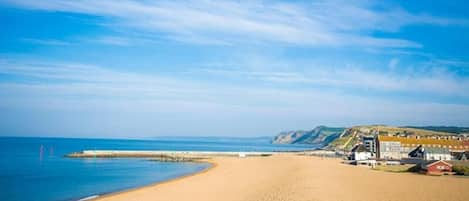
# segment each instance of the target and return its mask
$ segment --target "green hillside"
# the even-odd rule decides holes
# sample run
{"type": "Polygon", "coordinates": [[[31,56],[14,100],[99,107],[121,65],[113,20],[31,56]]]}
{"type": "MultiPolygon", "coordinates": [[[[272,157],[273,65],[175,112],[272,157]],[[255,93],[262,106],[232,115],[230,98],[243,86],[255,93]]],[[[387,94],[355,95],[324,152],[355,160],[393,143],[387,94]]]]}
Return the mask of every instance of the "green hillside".
{"type": "Polygon", "coordinates": [[[340,136],[344,129],[345,128],[336,128],[323,126],[319,126],[314,129],[307,131],[302,130],[294,131],[282,132],[275,136],[271,143],[280,144],[317,144],[326,145],[333,141],[340,136]]]}
{"type": "MultiPolygon", "coordinates": [[[[350,151],[355,144],[359,142],[361,136],[365,136],[386,135],[390,134],[393,135],[416,135],[420,136],[443,135],[455,135],[455,133],[445,132],[449,129],[439,129],[443,127],[395,127],[383,125],[366,125],[364,126],[356,126],[346,129],[343,134],[328,144],[327,148],[330,149],[337,150],[350,151]],[[432,128],[434,129],[427,129],[432,128]]],[[[456,129],[457,127],[451,129],[454,131],[460,131],[464,129],[456,129]]]]}

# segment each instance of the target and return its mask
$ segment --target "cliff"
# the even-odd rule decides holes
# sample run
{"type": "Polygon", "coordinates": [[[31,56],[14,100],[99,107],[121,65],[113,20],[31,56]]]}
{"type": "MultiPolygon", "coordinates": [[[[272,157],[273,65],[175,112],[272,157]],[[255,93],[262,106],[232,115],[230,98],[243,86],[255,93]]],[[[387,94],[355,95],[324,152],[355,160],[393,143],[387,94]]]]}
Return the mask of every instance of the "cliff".
{"type": "Polygon", "coordinates": [[[331,142],[327,146],[328,149],[346,151],[350,151],[356,144],[360,142],[360,137],[363,136],[390,135],[405,135],[428,136],[434,136],[455,135],[464,134],[463,132],[468,130],[466,128],[460,127],[437,127],[433,126],[423,127],[413,127],[409,126],[405,127],[397,127],[382,125],[364,125],[362,126],[356,126],[348,128],[340,135],[340,137],[336,138],[331,142]],[[454,132],[452,133],[446,132],[449,130],[454,132]]]}
{"type": "Polygon", "coordinates": [[[446,127],[440,126],[414,127],[416,126],[397,127],[382,125],[364,125],[362,126],[355,126],[347,128],[335,128],[323,126],[319,126],[309,131],[302,130],[282,132],[277,135],[272,139],[272,143],[279,144],[312,144],[325,146],[326,149],[348,151],[356,144],[360,141],[360,136],[390,135],[407,135],[430,136],[459,135],[467,135],[469,129],[465,127],[446,127]]]}
{"type": "Polygon", "coordinates": [[[277,135],[273,138],[272,143],[279,144],[313,144],[326,145],[334,140],[339,137],[342,132],[343,132],[344,128],[335,128],[323,126],[318,126],[312,130],[306,131],[302,130],[294,131],[282,132],[277,135]]]}

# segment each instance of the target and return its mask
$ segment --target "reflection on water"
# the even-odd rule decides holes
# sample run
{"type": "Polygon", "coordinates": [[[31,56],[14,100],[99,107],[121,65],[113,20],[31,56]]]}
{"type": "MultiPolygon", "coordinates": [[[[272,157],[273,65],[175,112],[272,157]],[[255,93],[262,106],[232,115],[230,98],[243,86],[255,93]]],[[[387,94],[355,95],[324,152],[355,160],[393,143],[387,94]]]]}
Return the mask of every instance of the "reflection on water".
{"type": "Polygon", "coordinates": [[[116,191],[148,184],[192,173],[207,168],[209,164],[195,163],[173,163],[149,161],[145,159],[106,159],[98,158],[76,159],[62,157],[66,154],[87,149],[140,150],[191,150],[214,151],[260,151],[289,150],[313,148],[309,146],[295,146],[273,145],[266,139],[206,138],[184,138],[157,140],[119,140],[85,139],[47,138],[0,138],[0,190],[0,200],[7,201],[50,201],[75,200],[93,195],[116,191]]]}

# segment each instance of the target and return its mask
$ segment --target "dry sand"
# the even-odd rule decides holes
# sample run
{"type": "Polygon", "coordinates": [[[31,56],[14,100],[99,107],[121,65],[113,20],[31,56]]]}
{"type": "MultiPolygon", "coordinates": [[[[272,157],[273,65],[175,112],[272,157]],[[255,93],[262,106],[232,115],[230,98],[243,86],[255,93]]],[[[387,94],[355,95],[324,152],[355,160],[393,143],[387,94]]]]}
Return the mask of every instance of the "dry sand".
{"type": "Polygon", "coordinates": [[[102,201],[220,201],[367,201],[469,201],[469,178],[465,178],[450,176],[427,176],[408,173],[393,173],[377,171],[366,168],[342,164],[336,159],[325,159],[307,156],[297,156],[289,154],[266,157],[252,157],[246,158],[220,157],[210,160],[216,165],[207,171],[182,178],[123,192],[113,194],[98,198],[102,201]]]}

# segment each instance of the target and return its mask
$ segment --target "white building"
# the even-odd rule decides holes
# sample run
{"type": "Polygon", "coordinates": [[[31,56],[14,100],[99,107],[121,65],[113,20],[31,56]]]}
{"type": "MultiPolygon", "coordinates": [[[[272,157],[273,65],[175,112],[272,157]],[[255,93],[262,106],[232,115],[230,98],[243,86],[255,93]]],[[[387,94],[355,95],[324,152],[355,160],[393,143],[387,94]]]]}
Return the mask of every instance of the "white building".
{"type": "Polygon", "coordinates": [[[452,158],[451,154],[449,150],[450,149],[443,148],[429,147],[425,147],[427,148],[423,148],[423,156],[424,160],[451,160],[452,158]]]}
{"type": "Polygon", "coordinates": [[[380,140],[377,144],[377,154],[378,158],[385,159],[389,159],[400,160],[401,158],[401,143],[397,141],[382,141],[380,140]]]}
{"type": "Polygon", "coordinates": [[[371,158],[372,156],[371,152],[364,146],[364,145],[360,144],[356,146],[352,149],[352,154],[351,159],[354,160],[359,161],[363,160],[367,160],[371,158]]]}

